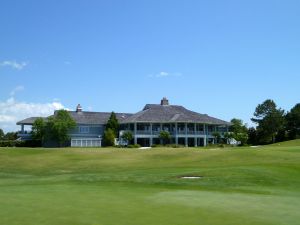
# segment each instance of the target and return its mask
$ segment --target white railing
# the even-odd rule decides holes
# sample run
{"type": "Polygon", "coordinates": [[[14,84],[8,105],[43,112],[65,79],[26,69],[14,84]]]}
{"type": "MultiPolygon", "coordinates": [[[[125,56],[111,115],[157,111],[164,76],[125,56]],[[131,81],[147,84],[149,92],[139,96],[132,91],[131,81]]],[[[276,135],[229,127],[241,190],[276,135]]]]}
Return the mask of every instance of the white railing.
{"type": "MultiPolygon", "coordinates": [[[[167,131],[171,134],[169,135],[176,135],[174,134],[182,135],[186,135],[184,134],[191,135],[211,135],[215,132],[213,131],[202,131],[186,130],[177,130],[177,132],[175,131],[167,131]]],[[[151,133],[151,130],[137,130],[136,133],[138,135],[159,135],[161,131],[153,130],[151,133]]],[[[134,133],[134,131],[130,130],[125,130],[122,132],[128,131],[132,132],[133,135],[134,133]]],[[[224,132],[218,132],[222,135],[224,135],[224,132]]]]}

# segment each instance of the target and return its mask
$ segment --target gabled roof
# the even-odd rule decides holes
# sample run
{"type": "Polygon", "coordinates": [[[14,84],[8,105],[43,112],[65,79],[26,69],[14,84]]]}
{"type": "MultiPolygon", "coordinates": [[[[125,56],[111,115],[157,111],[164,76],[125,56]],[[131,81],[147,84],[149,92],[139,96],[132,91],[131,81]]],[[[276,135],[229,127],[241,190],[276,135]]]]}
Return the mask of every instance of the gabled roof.
{"type": "Polygon", "coordinates": [[[149,104],[146,104],[143,110],[133,115],[122,121],[123,123],[146,122],[156,122],[158,123],[163,122],[170,123],[174,122],[193,123],[201,123],[219,125],[230,125],[230,123],[213,117],[211,117],[206,114],[202,114],[188,110],[182,106],[174,105],[149,104]]]}
{"type": "MultiPolygon", "coordinates": [[[[76,122],[78,124],[106,124],[111,114],[111,112],[88,112],[82,111],[84,112],[69,111],[69,112],[71,116],[76,122]]],[[[119,122],[121,122],[133,114],[125,113],[115,113],[117,118],[119,122]]]]}

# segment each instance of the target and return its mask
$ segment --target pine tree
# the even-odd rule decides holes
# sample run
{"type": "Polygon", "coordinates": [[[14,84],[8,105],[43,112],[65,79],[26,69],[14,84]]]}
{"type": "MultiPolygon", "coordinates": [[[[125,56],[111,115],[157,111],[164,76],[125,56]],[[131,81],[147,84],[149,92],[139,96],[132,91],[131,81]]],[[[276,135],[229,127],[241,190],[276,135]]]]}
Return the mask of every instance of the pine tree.
{"type": "Polygon", "coordinates": [[[116,138],[117,136],[118,138],[119,124],[119,123],[115,113],[113,112],[112,112],[108,121],[107,122],[105,130],[111,129],[113,132],[116,138]]]}

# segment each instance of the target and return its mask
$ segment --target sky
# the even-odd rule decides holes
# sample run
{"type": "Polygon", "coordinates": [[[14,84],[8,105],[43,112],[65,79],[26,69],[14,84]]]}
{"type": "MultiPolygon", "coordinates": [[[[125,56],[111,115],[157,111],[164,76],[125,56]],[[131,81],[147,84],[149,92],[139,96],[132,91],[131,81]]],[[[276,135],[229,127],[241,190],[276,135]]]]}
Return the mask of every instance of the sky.
{"type": "Polygon", "coordinates": [[[162,97],[167,97],[171,104],[182,105],[191,110],[229,121],[233,118],[239,118],[252,127],[251,119],[256,106],[267,99],[273,99],[279,107],[289,111],[300,99],[300,1],[253,0],[249,1],[206,0],[96,0],[0,0],[0,128],[7,132],[19,130],[16,122],[30,116],[47,116],[52,114],[54,110],[62,108],[74,110],[79,102],[85,111],[124,112],[133,113],[141,110],[146,103],[159,103],[162,97]]]}

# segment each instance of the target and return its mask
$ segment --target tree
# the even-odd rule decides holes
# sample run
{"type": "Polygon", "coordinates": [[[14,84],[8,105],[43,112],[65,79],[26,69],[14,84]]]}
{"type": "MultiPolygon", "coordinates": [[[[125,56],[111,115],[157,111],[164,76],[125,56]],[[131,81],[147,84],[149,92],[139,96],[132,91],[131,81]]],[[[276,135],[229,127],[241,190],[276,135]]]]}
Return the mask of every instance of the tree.
{"type": "Polygon", "coordinates": [[[169,132],[167,131],[160,131],[159,136],[159,137],[161,140],[164,146],[171,138],[171,136],[169,132]]]}
{"type": "Polygon", "coordinates": [[[225,140],[225,143],[229,144],[229,140],[233,138],[234,138],[234,136],[232,132],[225,132],[223,136],[225,140]]]}
{"type": "Polygon", "coordinates": [[[212,135],[215,139],[217,144],[218,143],[219,143],[221,136],[219,132],[213,132],[212,135]]]}
{"type": "Polygon", "coordinates": [[[103,138],[104,146],[114,146],[115,142],[115,136],[114,131],[110,128],[109,128],[105,130],[104,133],[103,138]]]}
{"type": "Polygon", "coordinates": [[[125,140],[127,143],[128,145],[133,138],[133,135],[131,131],[125,131],[122,135],[122,137],[121,138],[125,140]]]}
{"type": "Polygon", "coordinates": [[[109,129],[111,129],[114,133],[115,137],[119,136],[118,135],[119,127],[119,123],[115,113],[113,112],[112,112],[108,121],[107,122],[106,126],[106,130],[109,129]]]}
{"type": "Polygon", "coordinates": [[[116,114],[113,112],[112,112],[108,121],[107,122],[103,136],[104,147],[105,146],[114,146],[115,142],[115,139],[118,135],[119,127],[119,123],[117,117],[116,119],[116,114]]]}
{"type": "Polygon", "coordinates": [[[34,122],[32,126],[32,138],[35,140],[39,140],[43,143],[45,137],[46,129],[46,124],[43,118],[37,118],[34,122]]]}
{"type": "Polygon", "coordinates": [[[231,120],[231,124],[233,124],[229,127],[229,131],[233,134],[232,135],[233,138],[241,143],[241,145],[245,145],[247,143],[248,137],[248,131],[247,127],[243,122],[241,119],[234,118],[231,120]]]}
{"type": "Polygon", "coordinates": [[[240,141],[240,145],[245,145],[247,142],[248,138],[248,134],[246,133],[238,133],[235,135],[235,139],[238,141],[240,141]]]}
{"type": "Polygon", "coordinates": [[[50,117],[48,122],[50,126],[51,127],[49,127],[52,132],[52,136],[53,136],[55,140],[57,140],[60,146],[64,145],[70,138],[69,135],[69,131],[74,128],[76,127],[76,123],[74,120],[66,110],[58,110],[53,117],[50,117]]]}
{"type": "Polygon", "coordinates": [[[4,135],[3,139],[6,140],[16,140],[17,138],[17,132],[8,132],[4,135]]]}
{"type": "Polygon", "coordinates": [[[250,127],[248,130],[248,138],[247,143],[251,145],[257,145],[258,141],[257,143],[257,132],[255,128],[254,127],[250,127]]]}
{"type": "Polygon", "coordinates": [[[285,121],[284,114],[284,110],[278,108],[273,100],[268,99],[261,104],[258,105],[255,110],[254,114],[255,118],[250,119],[254,122],[258,124],[257,129],[259,141],[263,143],[267,143],[271,141],[273,143],[275,142],[275,138],[278,132],[284,128],[285,121]]]}
{"type": "Polygon", "coordinates": [[[244,122],[240,119],[234,118],[231,120],[231,126],[229,127],[229,131],[235,133],[233,134],[242,133],[247,133],[247,126],[242,123],[244,122]]]}
{"type": "Polygon", "coordinates": [[[300,103],[298,103],[287,113],[286,118],[287,123],[286,126],[288,133],[289,138],[292,139],[298,138],[300,135],[300,103]]]}
{"type": "Polygon", "coordinates": [[[32,132],[33,138],[37,140],[41,140],[44,144],[45,142],[50,143],[55,143],[55,145],[63,146],[70,138],[69,135],[69,131],[74,128],[76,127],[76,123],[74,120],[66,110],[60,110],[56,111],[54,116],[47,117],[47,121],[45,121],[41,118],[36,119],[33,124],[32,128],[32,132]]]}
{"type": "Polygon", "coordinates": [[[0,128],[0,140],[3,140],[4,139],[4,135],[5,135],[3,130],[0,128]]]}

